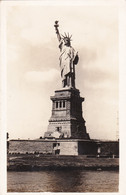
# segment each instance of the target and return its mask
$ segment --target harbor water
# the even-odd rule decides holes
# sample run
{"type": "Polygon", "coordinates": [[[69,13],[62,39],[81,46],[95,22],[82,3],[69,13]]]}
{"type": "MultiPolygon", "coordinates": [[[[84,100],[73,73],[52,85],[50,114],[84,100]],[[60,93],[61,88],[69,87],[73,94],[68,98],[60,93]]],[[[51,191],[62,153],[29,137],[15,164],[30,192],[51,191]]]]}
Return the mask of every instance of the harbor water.
{"type": "Polygon", "coordinates": [[[104,171],[100,170],[96,171],[82,170],[72,170],[68,171],[57,170],[53,171],[49,171],[31,172],[8,172],[7,175],[7,188],[8,192],[118,192],[119,178],[119,171],[104,171]]]}

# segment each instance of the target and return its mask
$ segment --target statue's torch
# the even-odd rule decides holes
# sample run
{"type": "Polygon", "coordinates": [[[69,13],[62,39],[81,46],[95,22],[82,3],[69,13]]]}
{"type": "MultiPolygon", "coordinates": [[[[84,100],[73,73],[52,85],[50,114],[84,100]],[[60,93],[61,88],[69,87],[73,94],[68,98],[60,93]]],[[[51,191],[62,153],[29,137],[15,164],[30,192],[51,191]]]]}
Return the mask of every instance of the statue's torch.
{"type": "Polygon", "coordinates": [[[59,34],[59,29],[58,31],[59,24],[58,26],[58,21],[55,21],[55,25],[54,25],[56,32],[56,34],[59,34]]]}

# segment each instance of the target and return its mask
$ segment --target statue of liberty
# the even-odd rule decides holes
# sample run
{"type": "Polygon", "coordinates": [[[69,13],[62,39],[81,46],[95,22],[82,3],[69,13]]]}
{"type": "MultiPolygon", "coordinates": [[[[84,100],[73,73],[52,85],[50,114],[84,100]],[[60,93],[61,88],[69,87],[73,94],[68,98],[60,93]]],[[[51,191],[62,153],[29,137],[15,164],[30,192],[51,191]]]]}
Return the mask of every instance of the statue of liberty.
{"type": "Polygon", "coordinates": [[[75,51],[73,47],[71,45],[71,37],[73,36],[69,36],[69,32],[67,36],[66,32],[65,35],[60,35],[58,28],[59,27],[58,22],[59,21],[55,21],[55,25],[54,25],[56,32],[59,43],[60,55],[59,59],[60,61],[61,76],[62,80],[62,87],[66,87],[75,88],[75,66],[78,62],[79,59],[78,54],[79,53],[75,53],[75,51]]]}

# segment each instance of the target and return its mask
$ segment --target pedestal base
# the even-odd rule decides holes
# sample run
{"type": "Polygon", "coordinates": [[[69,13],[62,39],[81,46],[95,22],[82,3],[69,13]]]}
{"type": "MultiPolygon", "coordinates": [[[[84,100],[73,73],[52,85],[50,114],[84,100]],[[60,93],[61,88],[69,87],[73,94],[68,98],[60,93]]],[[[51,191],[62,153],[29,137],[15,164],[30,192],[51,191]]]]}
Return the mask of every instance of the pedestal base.
{"type": "Polygon", "coordinates": [[[52,103],[52,115],[49,121],[48,129],[44,137],[48,137],[63,138],[77,138],[90,139],[88,134],[86,131],[85,120],[83,119],[82,112],[82,103],[84,100],[84,98],[80,97],[80,91],[74,88],[62,88],[64,89],[55,91],[55,95],[51,97],[52,103]]]}

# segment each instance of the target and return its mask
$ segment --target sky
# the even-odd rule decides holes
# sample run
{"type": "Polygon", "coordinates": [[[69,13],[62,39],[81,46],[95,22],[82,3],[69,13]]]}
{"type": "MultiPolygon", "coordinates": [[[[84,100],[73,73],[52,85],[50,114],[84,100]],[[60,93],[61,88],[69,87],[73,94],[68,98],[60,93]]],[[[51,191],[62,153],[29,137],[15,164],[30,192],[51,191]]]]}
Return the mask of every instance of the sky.
{"type": "Polygon", "coordinates": [[[50,99],[50,96],[54,95],[54,91],[61,88],[61,82],[59,64],[59,54],[58,41],[55,32],[54,23],[57,19],[59,22],[59,29],[61,33],[68,32],[72,35],[72,45],[79,55],[79,62],[76,67],[76,88],[80,90],[80,95],[85,98],[83,105],[83,116],[86,122],[87,131],[92,139],[116,140],[118,133],[118,105],[118,86],[119,80],[118,76],[119,72],[118,68],[119,64],[118,55],[119,40],[118,25],[118,8],[115,6],[90,6],[86,5],[82,6],[58,6],[47,6],[26,4],[28,5],[15,5],[7,6],[6,12],[7,62],[7,130],[9,133],[11,139],[35,139],[43,136],[45,131],[47,131],[48,121],[51,116],[52,103],[50,99]]]}

